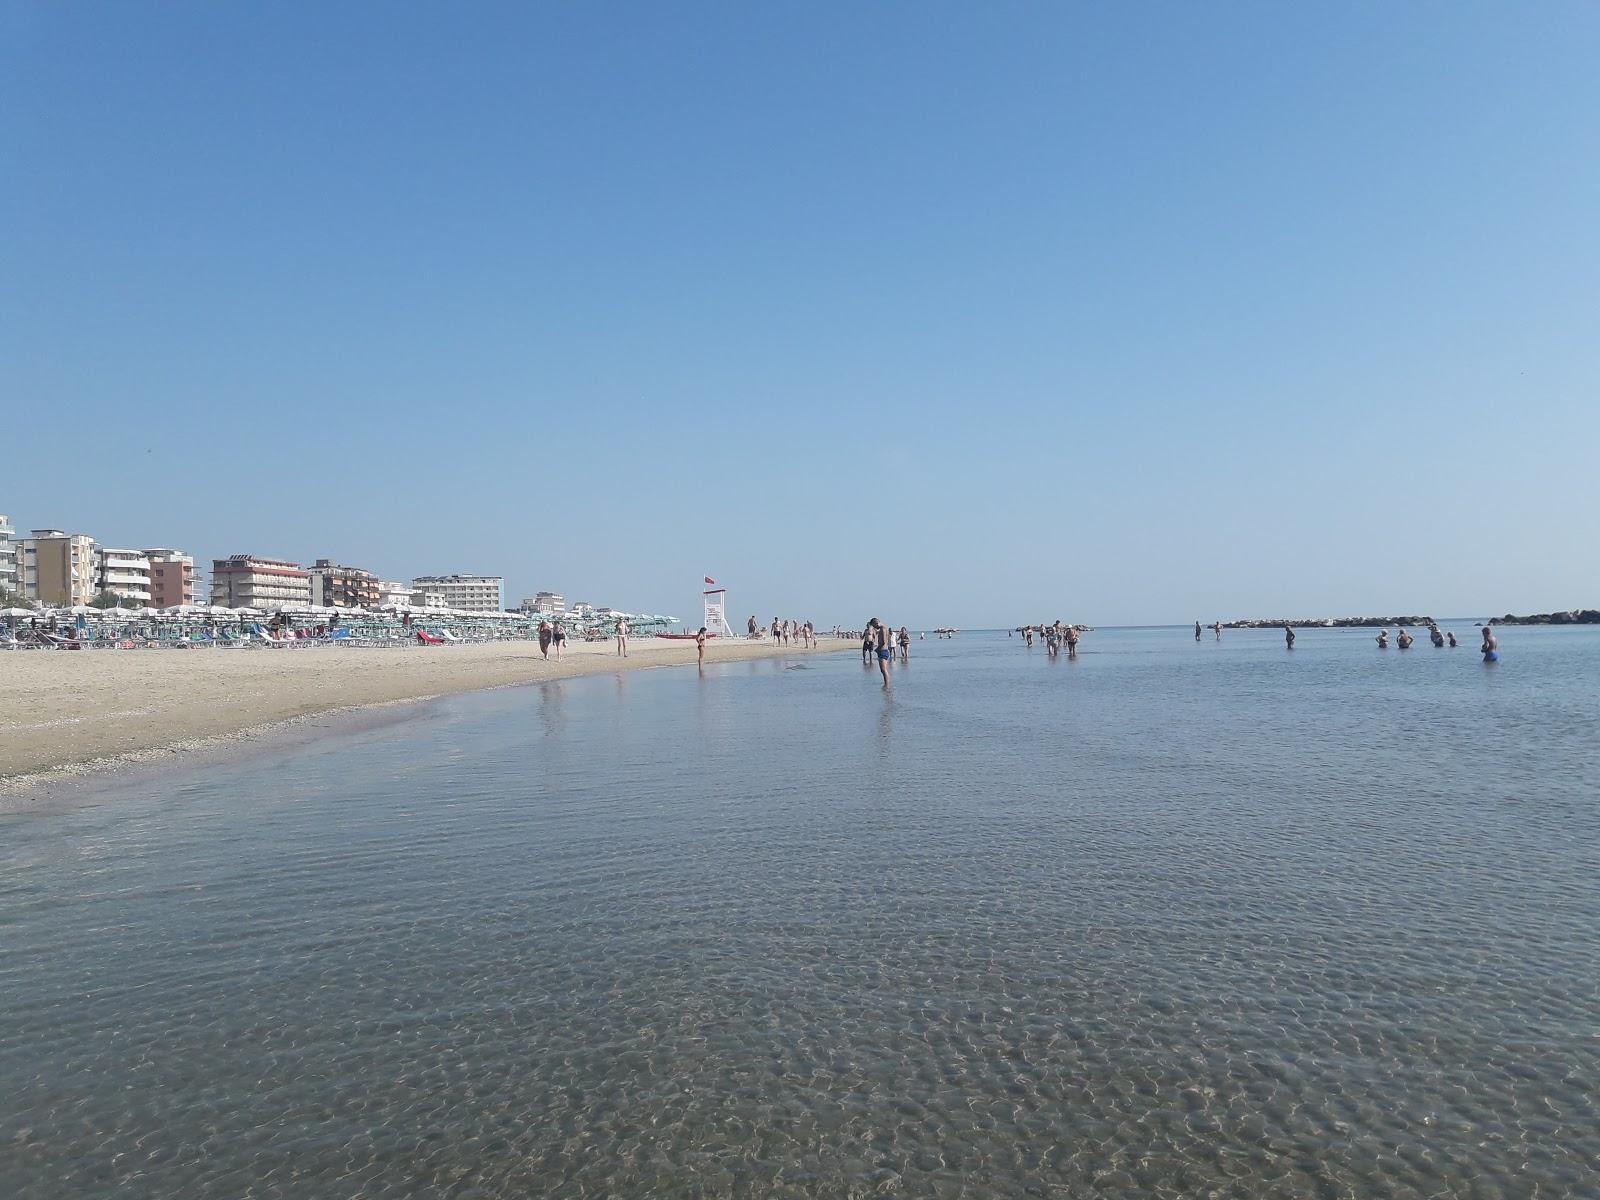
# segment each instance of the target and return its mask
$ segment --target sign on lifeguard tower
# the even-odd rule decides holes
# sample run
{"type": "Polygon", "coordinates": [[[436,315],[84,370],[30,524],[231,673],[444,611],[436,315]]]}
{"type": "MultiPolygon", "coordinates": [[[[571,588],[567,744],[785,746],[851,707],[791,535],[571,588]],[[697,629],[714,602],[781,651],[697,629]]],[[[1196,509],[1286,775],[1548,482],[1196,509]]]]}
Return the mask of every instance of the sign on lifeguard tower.
{"type": "Polygon", "coordinates": [[[704,576],[704,583],[710,588],[704,592],[704,626],[708,633],[733,638],[733,631],[725,618],[725,605],[726,589],[715,585],[716,581],[709,576],[704,576]]]}

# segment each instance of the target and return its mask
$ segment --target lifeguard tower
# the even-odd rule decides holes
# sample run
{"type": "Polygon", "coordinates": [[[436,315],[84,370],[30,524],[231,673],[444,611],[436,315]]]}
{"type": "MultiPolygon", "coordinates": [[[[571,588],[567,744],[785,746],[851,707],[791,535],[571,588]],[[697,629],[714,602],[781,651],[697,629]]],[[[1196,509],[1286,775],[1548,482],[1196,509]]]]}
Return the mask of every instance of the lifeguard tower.
{"type": "MultiPolygon", "coordinates": [[[[725,616],[725,607],[726,587],[711,586],[703,592],[704,604],[704,617],[703,624],[709,634],[731,638],[735,635],[725,616]]],[[[715,585],[715,580],[705,575],[704,582],[708,585],[715,585]]]]}

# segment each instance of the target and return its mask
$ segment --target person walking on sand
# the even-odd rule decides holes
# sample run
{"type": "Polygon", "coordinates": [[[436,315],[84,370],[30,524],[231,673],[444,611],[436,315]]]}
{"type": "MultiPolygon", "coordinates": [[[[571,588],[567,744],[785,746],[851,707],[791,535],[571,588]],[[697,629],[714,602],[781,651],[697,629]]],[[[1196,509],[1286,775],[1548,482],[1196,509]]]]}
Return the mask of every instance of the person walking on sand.
{"type": "Polygon", "coordinates": [[[748,634],[749,638],[754,639],[758,636],[757,631],[757,622],[755,616],[751,615],[748,619],[747,626],[748,634]]]}
{"type": "Polygon", "coordinates": [[[1490,626],[1485,625],[1482,630],[1482,641],[1481,650],[1483,661],[1488,662],[1494,662],[1498,660],[1498,642],[1490,626]]]}
{"type": "Polygon", "coordinates": [[[1284,629],[1287,649],[1292,650],[1295,644],[1296,635],[1291,625],[1285,624],[1284,629]]]}
{"type": "Polygon", "coordinates": [[[703,671],[705,652],[707,641],[707,628],[703,626],[698,629],[695,640],[697,649],[697,666],[703,671]]]}
{"type": "Polygon", "coordinates": [[[556,655],[556,661],[561,661],[563,648],[566,640],[566,634],[562,624],[559,620],[554,623],[552,630],[552,639],[556,655]]]}
{"type": "Polygon", "coordinates": [[[617,654],[624,657],[628,656],[628,644],[629,628],[627,620],[624,616],[618,620],[616,631],[617,654]]]}
{"type": "Polygon", "coordinates": [[[541,620],[538,629],[538,641],[543,659],[548,660],[552,637],[552,628],[549,620],[541,620]]]}
{"type": "Polygon", "coordinates": [[[878,617],[872,617],[868,623],[868,630],[876,656],[882,680],[882,688],[886,690],[891,688],[889,666],[892,656],[890,637],[887,627],[878,617]]]}

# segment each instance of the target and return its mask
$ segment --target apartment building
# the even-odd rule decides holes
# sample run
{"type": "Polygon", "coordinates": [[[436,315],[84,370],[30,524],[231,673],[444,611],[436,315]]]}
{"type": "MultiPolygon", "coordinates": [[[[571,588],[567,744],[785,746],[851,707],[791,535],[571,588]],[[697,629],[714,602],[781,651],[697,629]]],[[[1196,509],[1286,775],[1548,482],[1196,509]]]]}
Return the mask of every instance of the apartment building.
{"type": "Polygon", "coordinates": [[[345,566],[326,558],[318,559],[308,571],[312,603],[324,606],[344,608],[374,608],[380,603],[381,585],[374,574],[363,569],[345,566]]]}
{"type": "Polygon", "coordinates": [[[520,607],[523,612],[533,612],[549,615],[562,615],[565,611],[565,601],[563,595],[547,591],[539,591],[533,598],[523,600],[520,607]]]}
{"type": "Polygon", "coordinates": [[[309,571],[292,562],[242,554],[212,561],[211,603],[234,608],[276,609],[291,606],[302,606],[311,604],[311,587],[309,571]]]}
{"type": "Polygon", "coordinates": [[[412,582],[413,592],[434,593],[442,596],[447,607],[466,611],[499,612],[503,610],[503,577],[457,574],[419,577],[412,582]]]}
{"type": "Polygon", "coordinates": [[[89,604],[97,591],[95,544],[90,535],[69,533],[52,529],[37,529],[20,542],[17,565],[18,589],[28,598],[40,604],[59,606],[89,604]]]}
{"type": "Polygon", "coordinates": [[[199,575],[195,570],[193,557],[172,548],[149,548],[141,551],[150,563],[150,605],[155,608],[166,608],[184,604],[201,604],[199,575]]]}
{"type": "Polygon", "coordinates": [[[20,592],[17,565],[18,544],[14,538],[14,531],[6,515],[0,512],[0,589],[12,592],[20,592]]]}
{"type": "Polygon", "coordinates": [[[377,585],[378,599],[379,606],[394,605],[407,605],[411,604],[412,588],[410,583],[398,581],[379,581],[377,585]]]}
{"type": "Polygon", "coordinates": [[[94,554],[96,590],[115,594],[126,607],[148,607],[152,601],[150,560],[141,551],[106,547],[97,547],[94,554]]]}

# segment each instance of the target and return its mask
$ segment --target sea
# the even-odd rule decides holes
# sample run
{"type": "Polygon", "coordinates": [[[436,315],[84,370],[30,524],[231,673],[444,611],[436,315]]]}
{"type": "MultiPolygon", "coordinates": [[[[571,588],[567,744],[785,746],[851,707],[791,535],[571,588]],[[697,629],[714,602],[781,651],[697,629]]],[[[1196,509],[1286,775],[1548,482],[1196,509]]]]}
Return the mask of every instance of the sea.
{"type": "Polygon", "coordinates": [[[1370,630],[1302,630],[1292,652],[1276,630],[1106,629],[1089,632],[1075,661],[993,630],[915,641],[887,693],[856,651],[585,678],[432,701],[391,722],[115,778],[0,812],[0,1195],[15,1200],[286,1197],[1598,1197],[1600,1185],[1600,628],[1502,628],[1500,662],[1484,664],[1465,620],[1459,649],[1377,650],[1370,630]]]}

